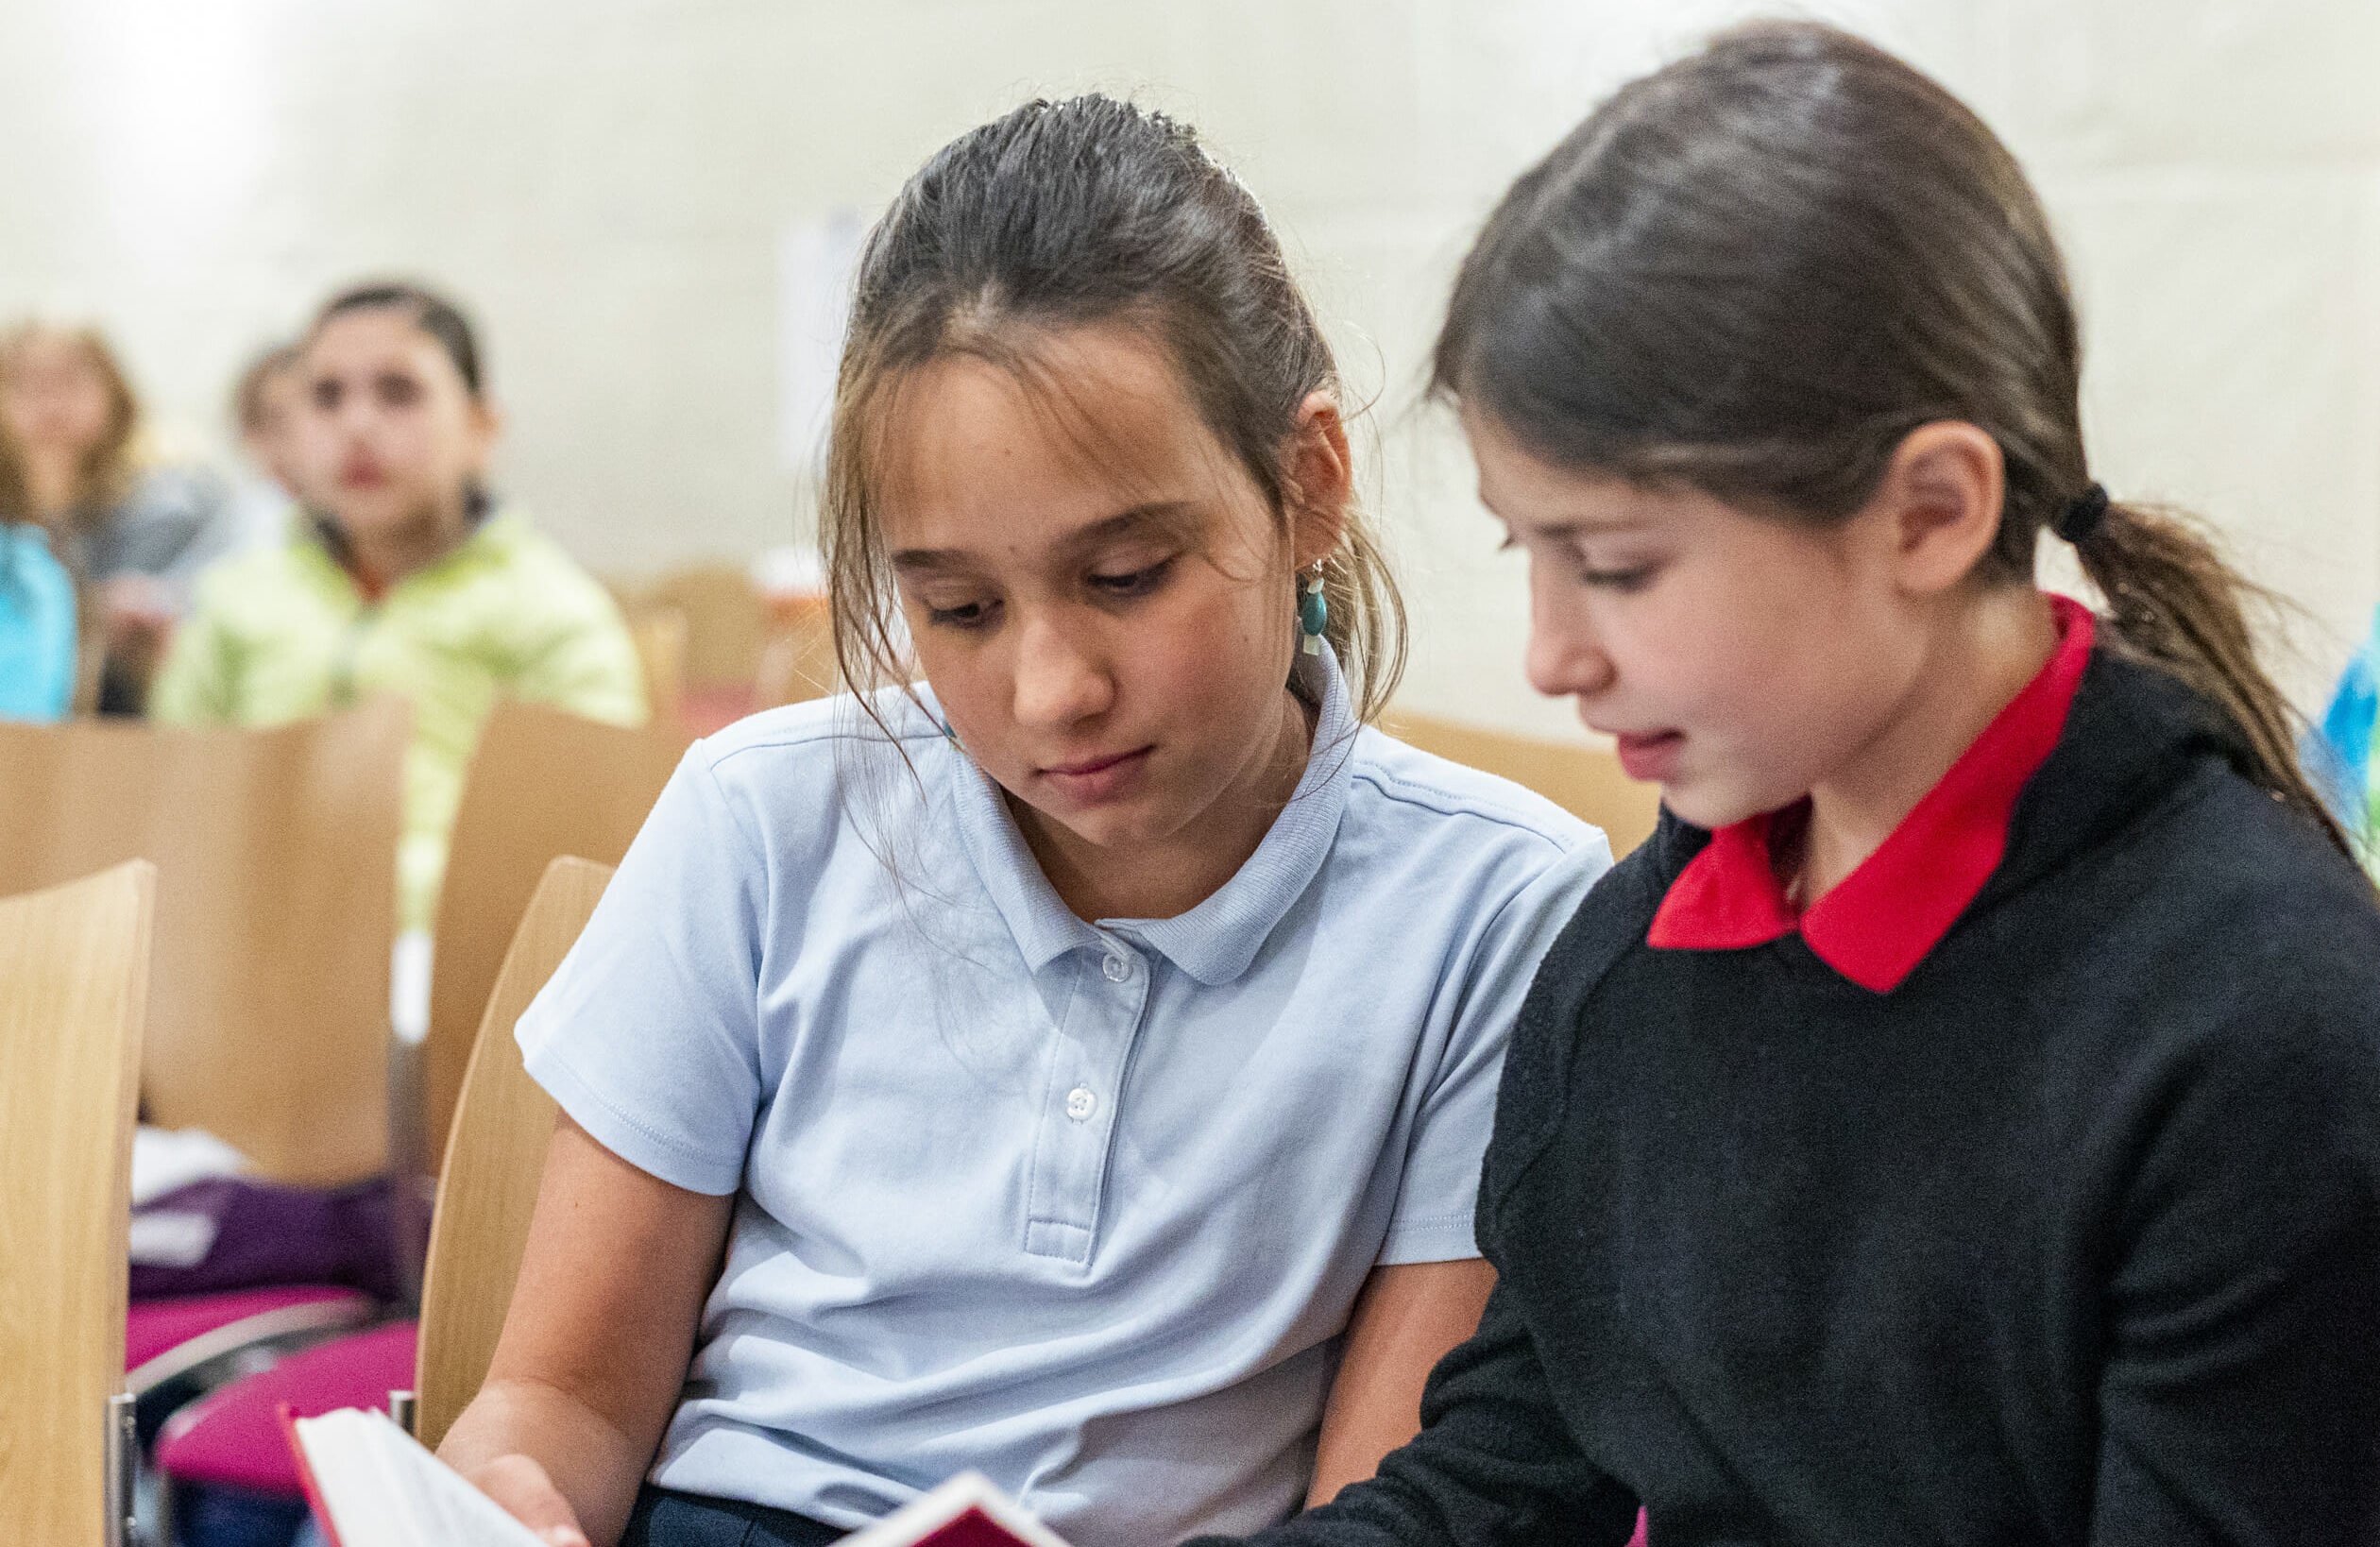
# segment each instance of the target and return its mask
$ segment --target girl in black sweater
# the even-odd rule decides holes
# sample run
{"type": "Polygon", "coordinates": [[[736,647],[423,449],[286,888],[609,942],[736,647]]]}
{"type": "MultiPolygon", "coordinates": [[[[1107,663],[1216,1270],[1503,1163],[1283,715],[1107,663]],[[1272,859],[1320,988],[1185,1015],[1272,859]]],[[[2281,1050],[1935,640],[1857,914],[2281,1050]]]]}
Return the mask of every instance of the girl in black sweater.
{"type": "Polygon", "coordinates": [[[2060,259],[2025,178],[1982,124],[1927,77],[1850,36],[1809,25],[1742,29],[1619,93],[1510,191],[1464,264],[1434,365],[1474,445],[1485,500],[1531,558],[1533,683],[1566,695],[1666,797],[1660,833],[1597,887],[1547,959],[1513,1039],[1477,1219],[1501,1281],[1477,1334],[1435,1371],[1419,1438],[1330,1504],[1257,1539],[1275,1547],[1624,1542],[1642,1504],[1653,1543],[2321,1544],[2380,1539],[2380,910],[2292,756],[2291,716],[2255,660],[2238,581],[2186,526],[2109,498],[2090,477],[2079,426],[2077,331],[2060,259]],[[2043,530],[2073,545],[2107,609],[2097,617],[2033,586],[2043,530]]]}

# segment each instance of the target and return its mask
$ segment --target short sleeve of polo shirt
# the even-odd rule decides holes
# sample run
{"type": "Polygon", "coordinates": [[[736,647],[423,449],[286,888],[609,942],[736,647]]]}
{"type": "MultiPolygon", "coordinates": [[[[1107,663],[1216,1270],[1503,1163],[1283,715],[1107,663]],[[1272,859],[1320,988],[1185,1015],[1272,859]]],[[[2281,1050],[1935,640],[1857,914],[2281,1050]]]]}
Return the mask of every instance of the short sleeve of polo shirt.
{"type": "Polygon", "coordinates": [[[1390,1226],[1377,1260],[1382,1266],[1478,1257],[1473,1218],[1483,1154],[1492,1125],[1504,1057],[1510,1031],[1540,960],[1592,885],[1611,865],[1608,847],[1601,833],[1580,827],[1578,842],[1493,911],[1472,944],[1469,962],[1454,975],[1459,990],[1449,995],[1443,1054],[1420,1108],[1390,1226]]]}
{"type": "Polygon", "coordinates": [[[695,744],[673,774],[578,942],[517,1026],[526,1069],[598,1143],[643,1171],[684,1189],[720,1197],[737,1191],[761,1099],[756,984],[768,874],[755,835],[728,806],[703,743],[695,744]],[[596,1052],[575,1050],[571,1032],[577,1025],[601,1028],[596,1052]],[[618,1056],[623,1043],[643,1048],[627,1060],[618,1056]]]}

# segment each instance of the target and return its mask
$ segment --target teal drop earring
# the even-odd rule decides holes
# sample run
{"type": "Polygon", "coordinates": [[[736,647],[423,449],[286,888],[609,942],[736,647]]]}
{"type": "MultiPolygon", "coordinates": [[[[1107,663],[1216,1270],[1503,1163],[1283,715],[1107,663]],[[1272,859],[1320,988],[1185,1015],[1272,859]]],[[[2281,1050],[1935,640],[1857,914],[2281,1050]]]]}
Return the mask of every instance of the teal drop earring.
{"type": "Polygon", "coordinates": [[[1328,604],[1323,589],[1323,562],[1318,560],[1311,574],[1304,578],[1298,612],[1300,627],[1303,635],[1302,653],[1309,655],[1321,654],[1322,640],[1328,622],[1328,604]]]}

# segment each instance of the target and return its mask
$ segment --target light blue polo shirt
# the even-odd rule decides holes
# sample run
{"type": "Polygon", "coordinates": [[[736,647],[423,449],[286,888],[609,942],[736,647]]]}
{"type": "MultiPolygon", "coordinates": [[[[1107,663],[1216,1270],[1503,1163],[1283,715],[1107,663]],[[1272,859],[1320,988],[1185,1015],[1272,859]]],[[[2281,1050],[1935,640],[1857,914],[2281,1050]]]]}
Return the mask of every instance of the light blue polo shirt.
{"type": "Polygon", "coordinates": [[[689,750],[573,951],[518,1026],[529,1071],[599,1143],[678,1187],[739,1197],[722,1274],[705,1309],[694,1368],[651,1477],[663,1487],[784,1507],[841,1526],[858,1527],[962,1470],[979,1469],[1080,1547],[1157,1547],[1203,1531],[1253,1531],[1299,1507],[1350,1308],[1373,1265],[1474,1257],[1471,1213],[1506,1033],[1540,956],[1610,858],[1603,835],[1518,787],[1418,752],[1355,722],[1330,658],[1304,662],[1321,706],[1307,773],[1256,852],[1221,890],[1176,919],[1080,921],[1039,872],[996,788],[906,698],[880,700],[898,750],[845,697],[756,715],[689,750]]]}

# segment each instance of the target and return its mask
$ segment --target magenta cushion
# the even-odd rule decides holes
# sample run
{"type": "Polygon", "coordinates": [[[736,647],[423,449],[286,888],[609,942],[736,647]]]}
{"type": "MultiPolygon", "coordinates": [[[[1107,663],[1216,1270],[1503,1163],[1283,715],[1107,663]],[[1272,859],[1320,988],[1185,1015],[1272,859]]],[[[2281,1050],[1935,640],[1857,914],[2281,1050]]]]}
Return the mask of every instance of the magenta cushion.
{"type": "Polygon", "coordinates": [[[326,1315],[342,1307],[351,1307],[360,1320],[372,1302],[355,1289],[333,1285],[295,1285],[136,1300],[128,1306],[126,1352],[126,1368],[134,1370],[162,1353],[200,1336],[250,1318],[306,1307],[322,1309],[326,1315]]]}
{"type": "Polygon", "coordinates": [[[311,1417],[343,1407],[385,1408],[390,1390],[413,1388],[417,1324],[405,1320],[328,1342],[298,1353],[257,1374],[234,1382],[173,1415],[160,1436],[157,1454],[160,1470],[179,1481],[220,1485],[294,1497],[303,1493],[296,1465],[280,1430],[279,1408],[286,1403],[297,1417],[311,1417]]]}

